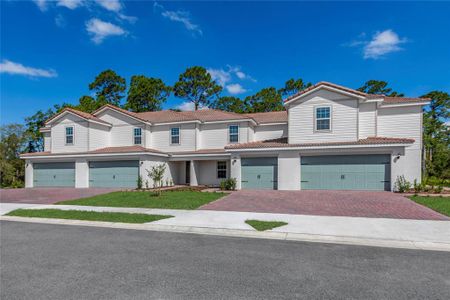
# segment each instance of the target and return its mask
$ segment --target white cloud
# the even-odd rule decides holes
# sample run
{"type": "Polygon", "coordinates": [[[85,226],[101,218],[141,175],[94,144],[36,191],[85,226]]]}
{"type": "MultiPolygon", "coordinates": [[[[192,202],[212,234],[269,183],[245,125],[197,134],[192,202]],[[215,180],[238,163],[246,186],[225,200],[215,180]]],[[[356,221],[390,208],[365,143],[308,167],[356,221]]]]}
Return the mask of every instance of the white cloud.
{"type": "MultiPolygon", "coordinates": [[[[188,102],[183,102],[175,107],[175,108],[180,110],[183,111],[194,111],[195,107],[194,103],[192,102],[190,102],[186,101],[188,102]]],[[[209,108],[205,107],[204,107],[200,105],[199,108],[200,110],[207,109],[209,108]]]]}
{"type": "Polygon", "coordinates": [[[72,10],[84,5],[84,0],[58,0],[57,2],[57,6],[60,6],[65,7],[72,10]]]}
{"type": "Polygon", "coordinates": [[[378,32],[374,35],[372,39],[364,48],[364,58],[371,58],[376,59],[381,57],[389,53],[396,52],[402,50],[400,46],[401,44],[406,42],[406,38],[400,38],[397,33],[389,29],[382,32],[378,32]]]}
{"type": "Polygon", "coordinates": [[[46,11],[48,8],[48,1],[44,0],[33,0],[33,1],[38,7],[41,11],[46,11]]]}
{"type": "Polygon", "coordinates": [[[7,60],[3,60],[0,64],[0,73],[5,73],[15,75],[22,75],[34,77],[45,77],[49,78],[53,77],[57,77],[57,75],[56,71],[49,69],[48,70],[44,69],[34,68],[25,66],[19,63],[14,62],[7,60]]]}
{"type": "Polygon", "coordinates": [[[117,36],[126,35],[127,33],[125,30],[118,26],[111,23],[102,21],[96,18],[93,18],[86,22],[86,29],[91,36],[91,40],[95,43],[98,44],[102,43],[104,39],[110,36],[117,36]]]}
{"type": "Polygon", "coordinates": [[[64,28],[67,24],[67,22],[63,15],[59,14],[55,16],[55,24],[59,27],[64,28]]]}
{"type": "Polygon", "coordinates": [[[207,71],[211,76],[213,80],[216,80],[219,85],[223,86],[231,80],[231,76],[230,72],[228,72],[222,69],[216,69],[211,68],[207,69],[207,71]]]}
{"type": "Polygon", "coordinates": [[[156,10],[160,10],[162,16],[174,22],[177,22],[182,23],[187,30],[191,31],[200,35],[203,35],[203,33],[199,26],[199,25],[193,23],[190,18],[190,13],[187,11],[171,11],[167,10],[161,5],[156,2],[154,4],[154,9],[156,10]]]}
{"type": "Polygon", "coordinates": [[[245,93],[247,90],[243,88],[240,84],[236,83],[235,84],[231,84],[226,86],[226,90],[229,91],[227,92],[234,95],[239,94],[245,93]]]}
{"type": "Polygon", "coordinates": [[[96,3],[101,6],[107,10],[115,12],[117,12],[121,11],[122,7],[122,5],[120,1],[118,0],[96,0],[96,3]]]}
{"type": "Polygon", "coordinates": [[[256,82],[256,79],[247,74],[242,71],[240,66],[234,66],[228,65],[229,71],[230,73],[234,73],[239,79],[244,80],[249,80],[255,82],[256,82]]]}

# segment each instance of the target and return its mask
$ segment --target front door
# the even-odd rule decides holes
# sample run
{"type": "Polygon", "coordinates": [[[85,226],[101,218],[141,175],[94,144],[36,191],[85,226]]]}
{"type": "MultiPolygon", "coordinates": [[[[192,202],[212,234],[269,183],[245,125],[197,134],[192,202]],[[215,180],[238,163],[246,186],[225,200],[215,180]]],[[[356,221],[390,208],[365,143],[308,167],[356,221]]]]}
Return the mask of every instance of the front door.
{"type": "Polygon", "coordinates": [[[186,161],[185,168],[186,180],[185,180],[187,185],[191,184],[190,183],[190,161],[186,161]]]}

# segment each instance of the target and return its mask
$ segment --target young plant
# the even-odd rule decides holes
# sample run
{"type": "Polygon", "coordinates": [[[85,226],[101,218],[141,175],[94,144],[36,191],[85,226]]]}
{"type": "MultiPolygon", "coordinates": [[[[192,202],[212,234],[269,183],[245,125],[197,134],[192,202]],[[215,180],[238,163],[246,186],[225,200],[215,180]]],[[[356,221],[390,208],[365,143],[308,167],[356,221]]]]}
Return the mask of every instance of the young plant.
{"type": "Polygon", "coordinates": [[[137,189],[140,190],[142,189],[143,185],[143,181],[141,176],[139,175],[138,174],[137,185],[137,189]]]}
{"type": "Polygon", "coordinates": [[[413,185],[414,191],[416,195],[422,191],[422,184],[418,183],[416,178],[415,180],[414,178],[414,182],[413,185]]]}
{"type": "Polygon", "coordinates": [[[151,170],[146,169],[148,175],[153,181],[154,186],[156,190],[157,195],[160,196],[161,194],[161,188],[163,184],[163,179],[166,168],[166,164],[160,164],[156,166],[152,166],[151,170]]]}
{"type": "Polygon", "coordinates": [[[398,176],[395,182],[395,190],[401,193],[403,193],[409,191],[411,187],[411,183],[406,180],[404,176],[405,175],[400,175],[402,176],[398,176]]]}

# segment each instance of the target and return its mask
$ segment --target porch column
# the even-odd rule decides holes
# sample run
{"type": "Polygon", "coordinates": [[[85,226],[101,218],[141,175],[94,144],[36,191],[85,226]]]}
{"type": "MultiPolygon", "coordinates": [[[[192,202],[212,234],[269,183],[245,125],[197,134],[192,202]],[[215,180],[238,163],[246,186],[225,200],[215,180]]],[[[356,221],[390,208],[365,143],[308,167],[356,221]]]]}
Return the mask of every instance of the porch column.
{"type": "Polygon", "coordinates": [[[89,165],[87,160],[85,159],[77,159],[75,162],[75,187],[78,188],[88,188],[89,186],[89,165]]]}
{"type": "Polygon", "coordinates": [[[25,163],[25,186],[26,188],[30,188],[34,187],[34,180],[33,173],[34,167],[33,169],[33,164],[30,160],[26,160],[25,163]]]}
{"type": "Polygon", "coordinates": [[[192,160],[190,162],[190,186],[198,186],[198,173],[197,175],[198,167],[198,163],[199,162],[192,160]]]}
{"type": "Polygon", "coordinates": [[[298,151],[283,151],[279,153],[278,160],[278,190],[300,190],[300,157],[298,151]]]}
{"type": "Polygon", "coordinates": [[[238,155],[233,155],[232,154],[230,166],[231,164],[230,171],[230,178],[235,178],[236,180],[236,189],[239,190],[241,189],[241,157],[238,155]]]}

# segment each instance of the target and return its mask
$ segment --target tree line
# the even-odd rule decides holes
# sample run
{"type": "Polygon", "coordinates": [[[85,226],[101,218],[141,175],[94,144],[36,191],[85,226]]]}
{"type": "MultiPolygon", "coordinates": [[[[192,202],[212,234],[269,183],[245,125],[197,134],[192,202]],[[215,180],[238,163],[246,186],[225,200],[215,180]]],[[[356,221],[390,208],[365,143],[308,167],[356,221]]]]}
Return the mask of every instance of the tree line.
{"type": "MultiPolygon", "coordinates": [[[[264,88],[252,95],[243,98],[221,95],[223,87],[215,81],[205,68],[197,65],[186,69],[173,85],[166,84],[162,79],[140,75],[135,75],[131,77],[129,88],[127,89],[126,79],[109,69],[99,73],[87,87],[93,96],[84,95],[80,97],[77,104],[62,103],[46,110],[41,110],[26,118],[24,124],[11,124],[0,127],[0,183],[1,187],[16,186],[22,186],[24,178],[24,162],[18,158],[21,152],[32,152],[43,151],[43,137],[39,130],[44,124],[45,120],[67,107],[90,113],[106,104],[112,104],[133,112],[156,111],[161,110],[163,105],[171,95],[192,103],[196,110],[202,107],[208,107],[236,113],[246,113],[279,111],[284,110],[283,99],[304,90],[312,85],[301,78],[287,80],[282,88],[270,87],[264,88]]],[[[431,104],[424,109],[423,131],[424,145],[423,163],[424,167],[424,176],[450,179],[450,134],[448,125],[450,104],[450,94],[443,91],[431,91],[421,97],[432,99],[431,104]]],[[[394,97],[401,97],[405,94],[393,90],[386,81],[368,80],[357,90],[371,94],[381,94],[394,97]]]]}

